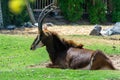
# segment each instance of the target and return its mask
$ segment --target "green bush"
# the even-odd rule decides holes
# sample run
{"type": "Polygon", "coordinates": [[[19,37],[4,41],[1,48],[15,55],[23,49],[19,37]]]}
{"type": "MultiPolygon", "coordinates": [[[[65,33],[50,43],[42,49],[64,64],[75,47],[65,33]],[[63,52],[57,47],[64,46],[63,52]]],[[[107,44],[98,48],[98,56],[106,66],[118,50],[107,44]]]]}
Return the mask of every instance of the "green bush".
{"type": "Polygon", "coordinates": [[[58,2],[61,10],[63,13],[64,17],[68,20],[73,22],[79,20],[81,17],[83,13],[83,9],[82,6],[81,6],[84,0],[59,0],[58,2]]]}
{"type": "Polygon", "coordinates": [[[29,19],[29,17],[26,9],[24,7],[24,10],[19,14],[15,14],[10,11],[8,5],[8,1],[10,0],[1,0],[2,8],[3,18],[3,22],[5,27],[9,25],[14,25],[19,26],[24,22],[28,21],[29,19]]]}
{"type": "Polygon", "coordinates": [[[105,22],[106,20],[106,15],[105,11],[106,11],[105,5],[102,0],[94,0],[95,2],[95,4],[92,4],[94,3],[90,0],[88,0],[87,4],[89,17],[90,23],[94,24],[102,22],[105,22]]]}
{"type": "Polygon", "coordinates": [[[94,24],[99,23],[99,18],[97,14],[98,12],[96,8],[94,7],[89,7],[88,14],[89,12],[89,15],[90,23],[94,24]]]}
{"type": "Polygon", "coordinates": [[[115,22],[119,22],[120,20],[120,0],[112,0],[113,6],[112,17],[112,21],[115,22]]]}

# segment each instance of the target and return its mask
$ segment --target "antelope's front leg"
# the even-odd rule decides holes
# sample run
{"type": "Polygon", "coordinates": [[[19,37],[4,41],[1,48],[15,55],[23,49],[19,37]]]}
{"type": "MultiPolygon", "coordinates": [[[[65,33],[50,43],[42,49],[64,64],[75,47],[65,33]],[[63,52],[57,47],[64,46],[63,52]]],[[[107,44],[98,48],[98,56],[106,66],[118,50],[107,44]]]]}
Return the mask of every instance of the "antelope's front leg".
{"type": "Polygon", "coordinates": [[[60,68],[59,65],[54,64],[50,63],[45,67],[50,68],[60,68]]]}

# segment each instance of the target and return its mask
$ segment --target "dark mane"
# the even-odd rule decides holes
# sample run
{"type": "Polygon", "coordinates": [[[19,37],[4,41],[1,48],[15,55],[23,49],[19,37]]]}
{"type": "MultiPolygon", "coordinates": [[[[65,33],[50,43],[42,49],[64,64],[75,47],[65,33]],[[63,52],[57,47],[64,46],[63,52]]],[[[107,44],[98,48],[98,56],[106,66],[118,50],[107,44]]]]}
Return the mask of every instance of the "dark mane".
{"type": "Polygon", "coordinates": [[[51,31],[52,37],[53,35],[53,41],[54,39],[53,43],[54,41],[55,48],[59,48],[57,50],[61,48],[66,49],[70,48],[71,47],[78,48],[82,49],[83,47],[83,45],[81,44],[76,44],[74,41],[70,40],[65,40],[65,39],[60,37],[56,32],[51,31]]]}

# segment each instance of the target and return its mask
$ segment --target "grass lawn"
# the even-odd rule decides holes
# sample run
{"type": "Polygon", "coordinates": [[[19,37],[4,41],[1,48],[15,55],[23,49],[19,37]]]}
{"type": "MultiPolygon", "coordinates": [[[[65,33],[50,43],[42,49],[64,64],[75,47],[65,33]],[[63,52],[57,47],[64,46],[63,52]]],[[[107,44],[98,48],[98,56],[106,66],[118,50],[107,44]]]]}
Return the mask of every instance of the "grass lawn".
{"type": "MultiPolygon", "coordinates": [[[[38,49],[34,51],[30,51],[29,49],[31,44],[34,39],[34,37],[32,36],[12,35],[6,35],[0,34],[0,80],[120,80],[120,71],[112,71],[108,70],[104,71],[100,70],[96,71],[84,70],[78,70],[64,69],[66,70],[59,69],[41,68],[28,68],[28,66],[33,65],[38,65],[46,62],[49,61],[49,58],[44,46],[42,49],[38,49]]],[[[91,49],[98,49],[102,50],[107,54],[120,54],[120,48],[119,44],[120,41],[115,41],[104,39],[101,37],[86,36],[80,35],[70,35],[66,36],[62,36],[68,39],[72,39],[79,43],[81,43],[85,44],[85,47],[91,49]],[[112,47],[114,46],[115,48],[112,47]]]]}

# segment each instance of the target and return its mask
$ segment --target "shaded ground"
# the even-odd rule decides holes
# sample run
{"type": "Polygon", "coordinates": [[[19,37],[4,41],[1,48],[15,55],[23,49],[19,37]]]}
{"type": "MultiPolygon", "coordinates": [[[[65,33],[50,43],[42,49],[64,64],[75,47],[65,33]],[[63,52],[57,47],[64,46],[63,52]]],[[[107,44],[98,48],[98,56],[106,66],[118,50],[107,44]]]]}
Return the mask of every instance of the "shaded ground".
{"type": "MultiPolygon", "coordinates": [[[[89,25],[90,26],[84,25],[80,26],[76,25],[71,26],[73,25],[67,26],[63,25],[65,26],[59,26],[49,27],[48,29],[56,32],[61,35],[89,35],[90,31],[92,30],[94,26],[92,24],[91,26],[89,25]]],[[[15,34],[24,35],[29,35],[27,36],[32,35],[36,35],[38,31],[39,30],[35,27],[33,28],[24,28],[12,30],[0,30],[0,33],[3,34],[8,34],[17,35],[15,34]]],[[[117,69],[120,69],[120,55],[109,55],[109,59],[110,58],[117,69]]],[[[47,66],[48,62],[46,62],[38,65],[32,65],[28,67],[30,68],[45,67],[46,64],[47,66]]],[[[120,40],[120,35],[115,36],[117,35],[113,36],[106,39],[120,40]]],[[[113,27],[111,26],[101,26],[104,28],[113,27]]]]}

